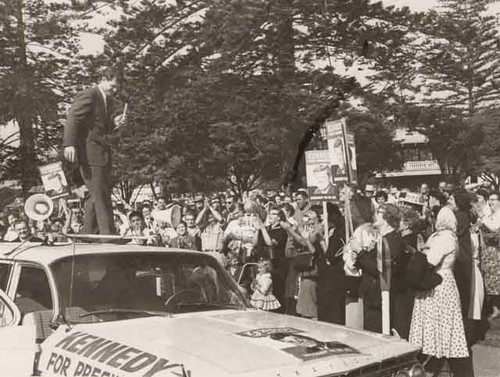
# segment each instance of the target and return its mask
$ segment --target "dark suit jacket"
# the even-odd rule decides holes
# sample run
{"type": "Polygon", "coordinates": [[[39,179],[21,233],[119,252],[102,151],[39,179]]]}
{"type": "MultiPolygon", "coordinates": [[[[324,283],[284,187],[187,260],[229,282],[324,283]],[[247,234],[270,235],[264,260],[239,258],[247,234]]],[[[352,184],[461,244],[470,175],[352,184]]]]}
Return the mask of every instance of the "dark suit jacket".
{"type": "MultiPolygon", "coordinates": [[[[377,266],[377,249],[370,252],[361,252],[358,257],[355,265],[363,270],[361,283],[359,288],[361,297],[363,297],[365,303],[370,305],[381,306],[381,293],[379,272],[377,266]]],[[[387,240],[391,254],[391,293],[404,293],[408,288],[405,280],[406,266],[404,263],[404,254],[405,246],[401,237],[397,231],[392,231],[384,236],[387,240]]]]}
{"type": "Polygon", "coordinates": [[[76,146],[78,165],[107,166],[111,165],[111,152],[108,140],[108,134],[113,130],[112,111],[112,101],[110,96],[107,96],[105,105],[103,97],[98,87],[94,86],[86,89],[78,93],[68,113],[67,122],[64,131],[64,146],[76,146]]]}
{"type": "Polygon", "coordinates": [[[339,226],[329,238],[328,248],[326,253],[319,253],[317,259],[318,273],[319,277],[318,282],[318,292],[330,292],[339,295],[345,295],[346,290],[345,283],[344,261],[343,260],[342,254],[337,255],[345,244],[345,230],[344,226],[339,226]]]}

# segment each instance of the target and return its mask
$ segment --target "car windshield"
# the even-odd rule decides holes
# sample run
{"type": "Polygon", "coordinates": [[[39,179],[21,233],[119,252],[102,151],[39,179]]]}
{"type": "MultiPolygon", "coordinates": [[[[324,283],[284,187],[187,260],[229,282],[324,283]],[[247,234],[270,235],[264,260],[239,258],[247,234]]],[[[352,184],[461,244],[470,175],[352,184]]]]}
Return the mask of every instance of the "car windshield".
{"type": "Polygon", "coordinates": [[[101,322],[155,315],[167,315],[211,310],[232,309],[242,310],[248,308],[247,302],[235,283],[214,258],[205,255],[185,253],[155,253],[141,251],[134,253],[87,255],[78,255],[59,260],[51,265],[61,300],[61,312],[67,321],[76,322],[101,322]]]}

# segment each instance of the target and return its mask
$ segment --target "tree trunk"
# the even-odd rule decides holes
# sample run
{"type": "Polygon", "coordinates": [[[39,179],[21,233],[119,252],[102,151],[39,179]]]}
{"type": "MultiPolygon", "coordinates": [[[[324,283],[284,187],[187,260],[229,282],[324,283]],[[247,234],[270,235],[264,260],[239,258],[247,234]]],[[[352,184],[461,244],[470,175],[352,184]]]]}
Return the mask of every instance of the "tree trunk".
{"type": "Polygon", "coordinates": [[[278,75],[282,78],[283,82],[287,82],[287,79],[294,75],[295,71],[295,47],[293,23],[293,0],[278,0],[277,3],[278,10],[277,15],[277,27],[276,50],[276,56],[278,67],[278,75]]]}
{"type": "MultiPolygon", "coordinates": [[[[35,149],[33,123],[29,108],[23,109],[21,105],[21,113],[15,115],[20,131],[20,148],[19,146],[21,184],[23,195],[27,196],[29,189],[37,182],[38,172],[36,168],[37,164],[35,149]]],[[[15,15],[17,23],[18,48],[19,60],[18,74],[21,79],[18,89],[20,99],[23,100],[28,97],[29,87],[29,78],[30,74],[28,65],[25,35],[25,27],[23,15],[23,9],[24,5],[23,0],[19,0],[15,2],[15,15]]]]}
{"type": "Polygon", "coordinates": [[[37,167],[37,162],[34,144],[34,134],[32,124],[29,120],[18,119],[18,123],[20,131],[20,144],[19,148],[21,185],[24,198],[28,196],[28,192],[32,186],[36,185],[39,174],[37,167]]]}

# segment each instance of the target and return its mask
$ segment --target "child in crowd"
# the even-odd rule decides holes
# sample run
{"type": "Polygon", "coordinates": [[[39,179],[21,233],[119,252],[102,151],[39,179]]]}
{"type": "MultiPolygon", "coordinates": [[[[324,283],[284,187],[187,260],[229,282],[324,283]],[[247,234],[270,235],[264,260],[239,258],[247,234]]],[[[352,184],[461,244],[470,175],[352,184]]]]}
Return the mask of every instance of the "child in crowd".
{"type": "Polygon", "coordinates": [[[255,308],[267,311],[272,311],[280,308],[281,306],[279,302],[272,293],[272,279],[271,275],[272,267],[270,260],[265,260],[261,259],[258,263],[258,273],[252,284],[252,288],[254,291],[251,298],[251,303],[255,308]]]}

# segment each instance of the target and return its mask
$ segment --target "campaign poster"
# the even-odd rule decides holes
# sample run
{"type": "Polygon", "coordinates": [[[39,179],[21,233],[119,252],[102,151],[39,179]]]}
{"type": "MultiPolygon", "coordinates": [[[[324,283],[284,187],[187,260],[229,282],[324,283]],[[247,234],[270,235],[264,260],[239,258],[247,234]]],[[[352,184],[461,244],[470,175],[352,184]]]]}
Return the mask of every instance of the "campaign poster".
{"type": "Polygon", "coordinates": [[[338,201],[338,197],[339,195],[337,186],[333,179],[331,168],[329,150],[312,150],[305,152],[306,170],[306,174],[308,193],[311,201],[338,201]]]}
{"type": "Polygon", "coordinates": [[[53,199],[63,197],[69,195],[69,188],[62,166],[62,162],[58,162],[38,167],[41,175],[41,177],[46,195],[53,199]]]}
{"type": "Polygon", "coordinates": [[[332,174],[335,182],[342,182],[352,184],[357,184],[357,175],[356,152],[354,134],[347,132],[344,118],[336,121],[330,121],[325,124],[327,137],[327,143],[330,156],[331,168],[332,174]]]}
{"type": "Polygon", "coordinates": [[[257,339],[269,339],[277,343],[272,343],[262,342],[262,345],[271,346],[276,346],[280,351],[284,352],[304,361],[314,360],[319,358],[333,356],[356,355],[362,355],[359,351],[348,345],[334,340],[328,341],[321,341],[307,334],[300,330],[288,327],[282,328],[268,328],[256,329],[244,332],[237,333],[237,335],[257,339]]]}

